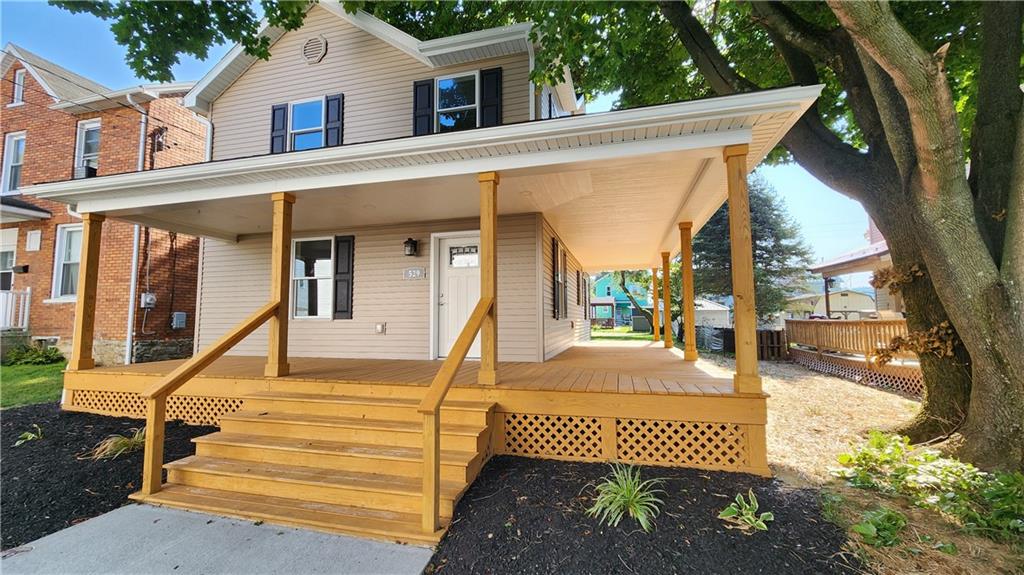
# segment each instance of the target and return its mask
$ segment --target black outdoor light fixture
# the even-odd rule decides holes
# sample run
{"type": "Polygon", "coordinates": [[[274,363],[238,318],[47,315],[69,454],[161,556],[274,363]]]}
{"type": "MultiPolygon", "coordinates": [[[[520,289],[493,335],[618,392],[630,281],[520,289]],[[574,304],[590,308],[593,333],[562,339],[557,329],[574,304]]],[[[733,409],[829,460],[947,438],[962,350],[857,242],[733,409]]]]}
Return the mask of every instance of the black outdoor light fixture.
{"type": "Polygon", "coordinates": [[[407,256],[417,256],[418,248],[418,241],[411,238],[408,238],[404,243],[404,254],[407,256]]]}

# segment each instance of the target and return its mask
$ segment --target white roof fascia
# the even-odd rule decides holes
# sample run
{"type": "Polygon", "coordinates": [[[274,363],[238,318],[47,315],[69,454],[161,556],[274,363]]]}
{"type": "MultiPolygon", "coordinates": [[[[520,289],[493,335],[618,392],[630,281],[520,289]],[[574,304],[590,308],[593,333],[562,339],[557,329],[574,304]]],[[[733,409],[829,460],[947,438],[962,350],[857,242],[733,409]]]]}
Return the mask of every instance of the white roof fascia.
{"type": "Polygon", "coordinates": [[[0,223],[10,223],[26,221],[42,220],[51,218],[52,214],[42,210],[34,210],[13,206],[4,205],[0,210],[0,223]]]}
{"type": "Polygon", "coordinates": [[[432,57],[442,54],[477,48],[503,42],[519,40],[528,40],[530,31],[532,27],[532,23],[520,23],[508,26],[477,31],[420,42],[418,48],[421,53],[428,57],[432,57]]]}
{"type": "Polygon", "coordinates": [[[686,149],[713,148],[738,143],[749,143],[753,134],[749,128],[689,134],[536,153],[513,153],[491,157],[486,148],[517,150],[527,142],[572,138],[586,139],[592,134],[624,130],[642,130],[675,122],[701,122],[754,114],[789,113],[798,118],[819,95],[822,85],[781,89],[588,115],[574,116],[465,131],[357,144],[292,153],[243,158],[93,178],[27,186],[22,193],[70,204],[89,203],[89,211],[102,211],[243,196],[316,187],[348,185],[451,175],[577,161],[613,158],[625,154],[643,154],[686,149]],[[403,169],[386,167],[317,176],[292,171],[391,159],[402,158],[403,169]],[[446,154],[476,149],[485,151],[475,160],[417,163],[417,158],[430,154],[446,154]],[[253,179],[261,173],[274,177],[264,186],[253,179]],[[189,182],[188,190],[160,191],[160,186],[180,187],[189,182]],[[216,184],[205,185],[202,181],[216,178],[216,184]]]}
{"type": "Polygon", "coordinates": [[[324,2],[319,5],[357,27],[383,40],[428,66],[433,67],[432,63],[419,50],[420,41],[414,37],[383,21],[361,10],[351,13],[346,12],[340,2],[324,2]]]}
{"type": "Polygon", "coordinates": [[[33,66],[29,63],[13,44],[9,43],[5,46],[4,50],[13,56],[9,64],[5,66],[0,70],[0,74],[5,74],[13,64],[15,60],[19,61],[23,68],[27,69],[33,77],[43,88],[47,93],[55,102],[59,103],[60,99],[55,92],[43,79],[37,72],[33,66]]]}
{"type": "Polygon", "coordinates": [[[68,110],[74,113],[79,113],[111,108],[121,103],[128,105],[151,101],[159,98],[162,94],[185,91],[189,90],[195,83],[189,82],[176,82],[178,83],[150,84],[136,86],[94,95],[71,101],[63,101],[49,107],[55,110],[68,110]],[[130,102],[128,96],[132,97],[130,102]]]}

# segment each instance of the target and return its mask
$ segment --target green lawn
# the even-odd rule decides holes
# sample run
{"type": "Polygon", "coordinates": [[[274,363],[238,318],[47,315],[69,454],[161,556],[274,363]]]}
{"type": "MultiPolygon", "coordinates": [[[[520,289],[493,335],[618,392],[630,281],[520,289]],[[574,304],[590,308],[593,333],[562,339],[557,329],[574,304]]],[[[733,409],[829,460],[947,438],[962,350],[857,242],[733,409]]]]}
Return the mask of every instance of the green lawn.
{"type": "Polygon", "coordinates": [[[591,335],[591,339],[618,340],[643,340],[650,341],[652,337],[651,333],[636,332],[632,332],[630,327],[626,326],[621,326],[611,329],[604,329],[592,328],[591,335]]]}
{"type": "Polygon", "coordinates": [[[0,408],[4,408],[41,403],[60,400],[62,388],[62,371],[65,366],[65,362],[46,365],[32,365],[0,366],[0,408]]]}

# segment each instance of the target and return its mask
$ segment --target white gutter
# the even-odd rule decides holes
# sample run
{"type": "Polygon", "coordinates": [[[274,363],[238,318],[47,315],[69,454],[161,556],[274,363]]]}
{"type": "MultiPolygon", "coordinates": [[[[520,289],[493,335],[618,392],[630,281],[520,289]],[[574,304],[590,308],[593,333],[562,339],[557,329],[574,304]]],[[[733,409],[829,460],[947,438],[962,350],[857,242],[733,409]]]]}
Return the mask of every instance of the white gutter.
{"type": "MultiPolygon", "coordinates": [[[[140,225],[134,224],[133,229],[132,257],[130,268],[130,277],[125,351],[124,356],[124,365],[132,364],[133,354],[135,311],[135,303],[138,279],[137,269],[140,247],[140,225]]],[[[137,166],[137,171],[142,172],[145,167],[145,156],[146,136],[148,124],[148,113],[132,101],[131,94],[126,94],[127,99],[130,105],[140,113],[140,127],[137,166]]]]}

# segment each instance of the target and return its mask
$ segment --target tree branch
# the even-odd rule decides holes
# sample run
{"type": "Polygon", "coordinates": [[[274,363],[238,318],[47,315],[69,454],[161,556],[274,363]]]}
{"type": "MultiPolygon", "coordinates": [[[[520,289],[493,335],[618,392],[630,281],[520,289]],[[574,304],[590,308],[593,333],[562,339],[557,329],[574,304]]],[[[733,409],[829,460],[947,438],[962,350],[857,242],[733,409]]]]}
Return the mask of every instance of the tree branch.
{"type": "Polygon", "coordinates": [[[978,77],[978,100],[976,114],[971,134],[971,159],[969,181],[974,197],[975,215],[984,238],[995,261],[1001,262],[1004,242],[1008,239],[1005,227],[1011,182],[1013,177],[1015,143],[1019,141],[1017,133],[1018,118],[1022,112],[1022,93],[1019,87],[1022,44],[1022,25],[1024,21],[1024,5],[1017,2],[988,2],[981,5],[982,24],[981,61],[978,77]]]}
{"type": "Polygon", "coordinates": [[[780,41],[787,42],[820,63],[830,63],[837,55],[830,38],[831,31],[825,30],[804,19],[790,8],[779,1],[769,2],[749,2],[754,14],[753,19],[780,41]]]}
{"type": "Polygon", "coordinates": [[[757,90],[762,88],[736,72],[720,52],[707,32],[693,14],[688,4],[684,1],[661,1],[660,6],[662,14],[674,27],[681,41],[697,67],[716,93],[723,95],[757,90]]]}

